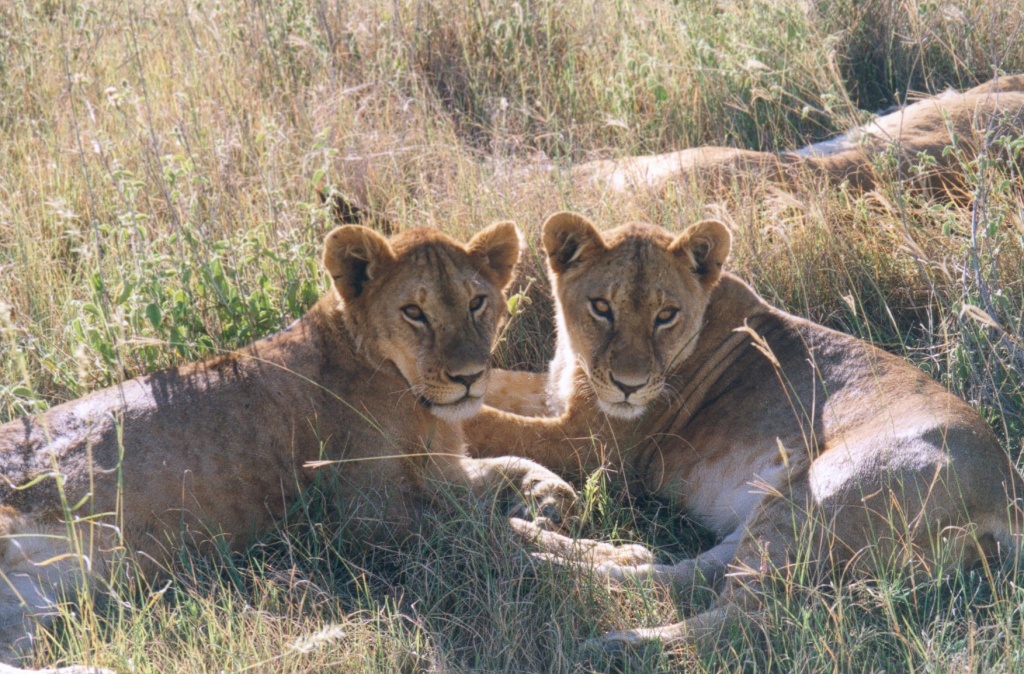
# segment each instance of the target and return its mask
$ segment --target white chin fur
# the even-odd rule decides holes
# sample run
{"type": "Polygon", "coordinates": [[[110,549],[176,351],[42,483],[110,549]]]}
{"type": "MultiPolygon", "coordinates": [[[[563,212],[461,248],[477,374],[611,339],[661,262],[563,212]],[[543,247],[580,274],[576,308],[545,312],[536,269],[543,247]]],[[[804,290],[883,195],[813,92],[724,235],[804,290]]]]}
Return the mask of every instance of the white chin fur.
{"type": "Polygon", "coordinates": [[[483,397],[472,397],[470,398],[464,398],[454,403],[448,404],[441,404],[435,403],[431,405],[430,410],[434,416],[451,423],[458,423],[474,416],[481,408],[483,401],[483,397]]]}
{"type": "Polygon", "coordinates": [[[646,408],[646,406],[633,405],[625,402],[613,403],[609,403],[597,397],[597,402],[600,409],[608,416],[628,420],[635,419],[642,415],[646,408]]]}

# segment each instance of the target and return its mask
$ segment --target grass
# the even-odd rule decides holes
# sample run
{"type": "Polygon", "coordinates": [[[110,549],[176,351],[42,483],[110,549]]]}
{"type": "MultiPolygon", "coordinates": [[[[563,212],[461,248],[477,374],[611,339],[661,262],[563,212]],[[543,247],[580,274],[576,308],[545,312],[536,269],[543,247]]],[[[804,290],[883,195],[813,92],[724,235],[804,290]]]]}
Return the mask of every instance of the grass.
{"type": "MultiPolygon", "coordinates": [[[[729,219],[737,232],[731,267],[778,306],[874,342],[913,361],[979,409],[1017,460],[1024,449],[1024,217],[1018,168],[971,161],[963,166],[979,198],[974,209],[926,202],[891,183],[866,198],[828,192],[711,203],[700,193],[609,196],[572,182],[563,168],[577,161],[713,144],[784,150],[824,138],[919,90],[970,86],[999,72],[1024,72],[1024,2],[688,2],[583,0],[461,3],[453,0],[229,2],[186,0],[9,0],[0,10],[0,421],[35,412],[122,379],[239,346],[289,324],[327,288],[317,263],[321,239],[333,224],[314,189],[338,188],[402,226],[430,225],[462,237],[495,220],[515,218],[531,242],[522,281],[527,297],[498,350],[499,364],[540,369],[551,352],[551,306],[537,248],[538,226],[550,211],[572,207],[607,225],[641,217],[676,230],[709,213],[729,219]]],[[[582,574],[534,563],[508,535],[482,527],[480,513],[443,512],[426,524],[418,545],[366,551],[314,494],[281,529],[243,558],[184,559],[172,585],[146,588],[121,579],[109,601],[82,600],[37,648],[37,662],[86,661],[132,672],[271,671],[587,671],[581,642],[610,628],[672,621],[708,597],[672,598],[644,586],[612,590],[582,574]]],[[[978,572],[913,584],[899,573],[832,588],[788,586],[770,606],[762,625],[710,657],[642,662],[635,671],[663,671],[681,664],[693,671],[1024,671],[1020,576],[1011,569],[991,584],[978,572]]],[[[596,478],[587,496],[584,535],[646,541],[678,559],[712,542],[658,502],[622,494],[596,478]]]]}

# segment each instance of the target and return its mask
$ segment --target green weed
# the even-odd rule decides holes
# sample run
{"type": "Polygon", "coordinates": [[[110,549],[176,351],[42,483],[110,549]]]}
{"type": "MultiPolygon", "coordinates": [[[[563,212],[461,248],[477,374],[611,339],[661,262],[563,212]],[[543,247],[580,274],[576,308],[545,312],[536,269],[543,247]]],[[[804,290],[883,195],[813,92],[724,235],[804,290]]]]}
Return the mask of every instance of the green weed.
{"type": "MultiPolygon", "coordinates": [[[[911,360],[980,410],[1018,461],[1024,448],[1024,237],[1019,138],[991,139],[991,153],[963,164],[974,205],[937,205],[887,182],[876,192],[857,198],[839,189],[753,199],[740,193],[720,204],[680,187],[664,195],[609,195],[574,181],[565,169],[575,161],[714,144],[759,149],[791,149],[845,129],[915,90],[973,86],[997,72],[1023,72],[1022,2],[846,2],[526,0],[512,3],[444,0],[236,2],[184,0],[115,3],[12,0],[0,5],[0,418],[8,421],[138,374],[221,353],[283,328],[306,310],[327,285],[318,267],[320,241],[333,223],[313,189],[334,186],[400,227],[436,226],[460,238],[495,220],[516,219],[528,239],[517,310],[501,340],[497,363],[541,370],[552,351],[551,302],[537,239],[539,225],[552,210],[576,209],[605,224],[644,218],[677,231],[707,214],[728,218],[737,233],[731,268],[777,306],[866,339],[911,360]]],[[[672,598],[650,587],[609,588],[577,570],[535,563],[499,522],[455,507],[441,509],[411,545],[367,547],[336,507],[313,491],[276,532],[242,557],[184,557],[171,585],[154,587],[115,577],[107,602],[81,597],[38,645],[37,662],[89,662],[134,672],[261,671],[588,671],[582,641],[611,628],[678,621],[708,598],[672,598]]],[[[829,586],[797,579],[770,601],[762,621],[708,657],[679,653],[637,664],[633,671],[1021,671],[1020,570],[988,577],[975,571],[915,583],[891,566],[874,581],[829,586]]],[[[713,542],[661,502],[631,495],[596,473],[584,487],[582,535],[651,544],[668,560],[688,557],[713,542]]]]}

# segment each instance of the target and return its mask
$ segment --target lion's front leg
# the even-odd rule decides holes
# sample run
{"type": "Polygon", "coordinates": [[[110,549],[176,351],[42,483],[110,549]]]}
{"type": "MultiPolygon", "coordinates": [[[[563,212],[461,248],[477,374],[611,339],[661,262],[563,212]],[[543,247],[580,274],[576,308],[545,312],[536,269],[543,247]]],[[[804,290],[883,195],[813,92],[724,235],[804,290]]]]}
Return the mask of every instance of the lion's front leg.
{"type": "Polygon", "coordinates": [[[509,517],[533,520],[541,527],[549,523],[559,527],[573,515],[577,499],[575,489],[568,483],[546,468],[528,459],[517,457],[499,457],[483,459],[463,459],[463,465],[472,482],[475,490],[482,491],[496,490],[503,495],[507,494],[510,501],[509,517]]]}
{"type": "Polygon", "coordinates": [[[540,558],[563,565],[575,565],[593,567],[596,573],[603,573],[605,569],[618,566],[627,567],[650,564],[654,561],[654,554],[644,546],[637,544],[616,544],[589,539],[574,538],[555,532],[547,530],[533,522],[513,518],[512,527],[519,535],[541,551],[536,554],[540,558]]]}
{"type": "Polygon", "coordinates": [[[539,556],[558,565],[573,566],[605,580],[618,583],[630,581],[649,582],[687,594],[697,587],[713,588],[723,579],[728,566],[735,556],[739,542],[742,538],[742,530],[735,531],[713,548],[691,558],[682,560],[674,564],[655,564],[655,554],[640,544],[615,544],[587,539],[576,539],[552,532],[543,531],[527,522],[513,522],[513,526],[521,536],[535,541],[542,551],[539,556]]]}
{"type": "Polygon", "coordinates": [[[483,403],[493,408],[525,417],[543,417],[549,414],[547,400],[547,373],[541,373],[496,369],[490,371],[490,379],[483,403]]]}

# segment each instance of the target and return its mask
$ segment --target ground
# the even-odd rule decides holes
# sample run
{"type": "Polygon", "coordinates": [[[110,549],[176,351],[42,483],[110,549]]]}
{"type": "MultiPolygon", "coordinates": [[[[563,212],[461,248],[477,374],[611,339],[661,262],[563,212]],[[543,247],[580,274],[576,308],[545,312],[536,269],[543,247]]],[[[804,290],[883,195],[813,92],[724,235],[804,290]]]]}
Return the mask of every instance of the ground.
{"type": "MultiPolygon", "coordinates": [[[[970,87],[1001,72],[1024,72],[1024,3],[760,2],[542,1],[461,3],[453,0],[230,2],[183,0],[69,2],[13,0],[0,6],[0,418],[10,420],[137,374],[237,347],[291,323],[327,286],[317,264],[322,237],[334,223],[316,190],[338,190],[397,227],[431,224],[461,238],[496,220],[516,219],[531,242],[512,320],[496,357],[503,366],[541,369],[552,350],[551,308],[537,247],[539,226],[550,212],[572,208],[605,223],[641,218],[677,230],[705,216],[723,217],[735,230],[734,270],[772,303],[909,358],[980,410],[1015,459],[1024,439],[1024,269],[1021,182],[1017,168],[968,161],[963,168],[976,198],[966,205],[927,203],[892,181],[861,198],[834,189],[806,194],[735,195],[714,201],[696,192],[608,195],[571,178],[572,164],[709,145],[784,151],[829,137],[916,93],[970,87]]],[[[613,627],[660,624],[707,597],[671,598],[645,587],[614,588],[529,559],[514,540],[476,529],[453,509],[410,547],[365,551],[341,535],[343,520],[313,494],[277,533],[242,557],[182,560],[173,584],[141,588],[119,577],[113,600],[78,602],[37,650],[38,665],[60,659],[137,672],[254,671],[586,671],[585,640],[613,627]]],[[[788,587],[765,617],[764,630],[742,635],[692,671],[1017,670],[1023,645],[1021,573],[993,569],[913,587],[901,574],[840,588],[788,587]]],[[[585,486],[583,535],[655,544],[669,560],[713,543],[661,504],[609,489],[614,480],[595,473],[585,486]]],[[[667,661],[639,663],[634,671],[671,671],[667,661]]]]}

